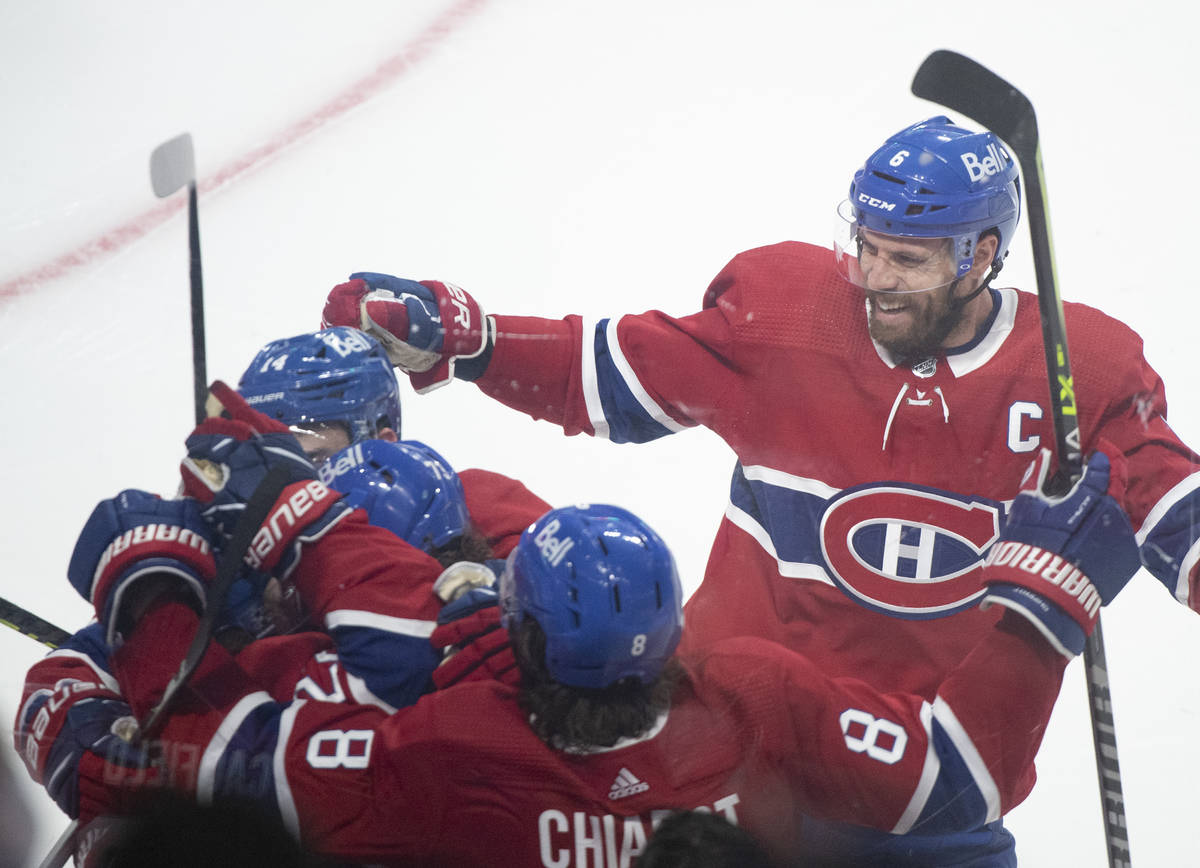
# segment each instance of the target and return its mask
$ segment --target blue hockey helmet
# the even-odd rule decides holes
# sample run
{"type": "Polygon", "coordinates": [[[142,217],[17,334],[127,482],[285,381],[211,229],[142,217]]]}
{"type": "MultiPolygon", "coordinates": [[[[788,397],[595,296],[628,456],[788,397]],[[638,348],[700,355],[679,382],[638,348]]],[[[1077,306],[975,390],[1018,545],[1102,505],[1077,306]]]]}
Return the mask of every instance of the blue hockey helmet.
{"type": "Polygon", "coordinates": [[[463,535],[469,523],[464,491],[459,477],[444,458],[429,446],[414,440],[395,442],[366,440],[345,449],[331,457],[320,469],[321,479],[330,487],[345,494],[344,502],[353,508],[364,508],[371,524],[388,530],[417,548],[430,552],[463,535]]]}
{"type": "Polygon", "coordinates": [[[606,505],[582,505],[551,510],[527,529],[506,562],[499,589],[503,623],[511,628],[532,616],[546,634],[546,665],[551,676],[560,683],[583,688],[602,688],[629,677],[648,683],[657,677],[679,643],[683,623],[682,589],[673,558],[665,543],[644,522],[624,509],[606,505]]]}
{"type": "Polygon", "coordinates": [[[859,226],[885,235],[951,239],[956,265],[955,277],[963,277],[972,267],[976,244],[983,233],[994,229],[999,235],[994,265],[1002,262],[1012,242],[1021,209],[1018,165],[1000,140],[990,132],[975,132],[954,124],[947,116],[936,116],[907,128],[890,137],[853,176],[847,201],[839,212],[850,229],[849,244],[838,243],[839,264],[856,257],[859,226]]]}
{"type": "Polygon", "coordinates": [[[384,428],[391,428],[399,435],[401,420],[399,390],[395,374],[383,348],[374,338],[354,328],[342,326],[273,341],[261,349],[241,377],[237,389],[252,407],[292,427],[320,423],[344,423],[352,443],[376,436],[384,428]]]}

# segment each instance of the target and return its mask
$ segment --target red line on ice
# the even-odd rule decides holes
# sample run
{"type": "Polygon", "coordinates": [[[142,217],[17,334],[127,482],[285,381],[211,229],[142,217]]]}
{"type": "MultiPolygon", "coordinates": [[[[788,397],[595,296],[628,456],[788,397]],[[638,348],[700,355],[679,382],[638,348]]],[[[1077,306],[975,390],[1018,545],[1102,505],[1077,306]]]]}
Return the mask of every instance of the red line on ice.
{"type": "MultiPolygon", "coordinates": [[[[399,52],[385,60],[372,72],[303,118],[287,127],[264,144],[233,160],[197,183],[199,191],[212,191],[264,165],[279,152],[376,95],[419,64],[443,41],[486,4],[487,0],[457,0],[399,52]]],[[[75,270],[140,239],[186,206],[186,197],[179,195],[163,200],[152,208],[42,265],[0,283],[0,301],[15,297],[45,282],[58,279],[75,270]]]]}

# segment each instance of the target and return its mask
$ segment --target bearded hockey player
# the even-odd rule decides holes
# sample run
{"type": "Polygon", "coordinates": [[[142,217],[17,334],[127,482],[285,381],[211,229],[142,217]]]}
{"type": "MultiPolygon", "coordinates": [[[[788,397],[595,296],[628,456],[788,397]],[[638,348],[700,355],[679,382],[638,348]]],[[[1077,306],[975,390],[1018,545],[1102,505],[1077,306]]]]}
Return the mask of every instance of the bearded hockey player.
{"type": "MultiPolygon", "coordinates": [[[[882,690],[902,690],[929,698],[997,616],[980,610],[982,561],[1000,537],[1006,511],[1031,457],[1055,443],[1036,296],[992,284],[1014,239],[1021,205],[1017,165],[998,138],[936,116],[894,134],[853,175],[835,249],[789,241],[740,253],[710,283],[699,312],[678,318],[654,311],[598,321],[484,315],[478,303],[459,286],[363,272],[331,290],[323,311],[326,323],[356,325],[375,335],[420,391],[458,378],[474,381],[482,392],[530,416],[615,442],[644,442],[703,424],[720,435],[736,454],[728,502],[701,585],[686,607],[690,647],[741,634],[771,638],[819,663],[828,674],[855,676],[882,690]]],[[[1144,360],[1140,338],[1124,325],[1083,304],[1065,304],[1084,455],[1102,447],[1127,459],[1129,482],[1121,501],[1137,529],[1144,567],[1182,604],[1199,609],[1200,458],[1169,429],[1163,382],[1144,360]]],[[[927,864],[941,864],[943,841],[904,841],[905,854],[927,847],[927,864]]],[[[998,823],[978,840],[985,853],[1013,839],[998,823]]]]}

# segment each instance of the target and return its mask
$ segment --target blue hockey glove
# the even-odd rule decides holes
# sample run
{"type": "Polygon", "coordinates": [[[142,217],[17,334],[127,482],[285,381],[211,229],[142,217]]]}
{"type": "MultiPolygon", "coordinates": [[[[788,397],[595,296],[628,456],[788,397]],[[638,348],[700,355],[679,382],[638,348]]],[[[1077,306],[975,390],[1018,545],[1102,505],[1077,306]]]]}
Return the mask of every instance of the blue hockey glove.
{"type": "Polygon", "coordinates": [[[1083,474],[1067,494],[1054,498],[1041,493],[1050,464],[1049,450],[1044,450],[1024,490],[1015,499],[999,541],[991,548],[984,566],[985,595],[981,606],[1002,605],[1019,613],[1031,621],[1059,652],[1070,658],[1080,653],[1096,624],[1101,606],[1110,603],[1142,564],[1130,521],[1110,491],[1111,460],[1102,452],[1094,453],[1086,464],[1083,474]]]}
{"type": "Polygon", "coordinates": [[[462,289],[452,284],[435,281],[415,281],[373,272],[358,272],[351,275],[349,281],[332,288],[323,311],[322,326],[343,325],[359,328],[378,339],[385,348],[393,364],[408,373],[415,389],[422,393],[438,388],[454,378],[456,361],[478,359],[484,355],[489,343],[488,325],[479,304],[462,289]]]}
{"type": "Polygon", "coordinates": [[[208,528],[202,518],[198,504],[192,499],[164,500],[153,494],[132,488],[96,505],[78,538],[68,566],[68,578],[73,587],[94,606],[97,620],[105,626],[106,641],[112,645],[128,612],[134,586],[153,577],[167,577],[175,588],[184,592],[199,611],[203,611],[207,585],[215,575],[215,565],[208,528]]]}
{"type": "Polygon", "coordinates": [[[339,500],[341,496],[318,481],[316,470],[286,426],[252,409],[238,393],[219,380],[210,389],[210,412],[220,412],[201,423],[186,440],[188,454],[181,464],[184,492],[201,503],[201,514],[217,534],[218,546],[229,541],[235,525],[254,491],[274,466],[286,466],[292,481],[281,493],[253,541],[244,561],[254,571],[286,577],[299,561],[302,543],[316,541],[351,510],[339,500]]]}
{"type": "Polygon", "coordinates": [[[15,735],[17,748],[34,780],[42,784],[61,809],[71,817],[93,817],[107,810],[108,798],[103,787],[88,787],[83,782],[138,778],[144,780],[151,763],[146,752],[131,745],[137,734],[137,726],[129,706],[116,694],[97,684],[73,680],[60,681],[54,688],[34,693],[21,710],[15,735]]]}

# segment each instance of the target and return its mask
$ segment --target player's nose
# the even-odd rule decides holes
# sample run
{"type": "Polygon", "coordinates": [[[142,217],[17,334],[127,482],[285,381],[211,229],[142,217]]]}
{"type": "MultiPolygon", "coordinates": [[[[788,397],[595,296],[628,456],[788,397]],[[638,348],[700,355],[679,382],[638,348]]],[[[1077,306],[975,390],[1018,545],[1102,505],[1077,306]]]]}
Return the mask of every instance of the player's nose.
{"type": "Polygon", "coordinates": [[[898,289],[899,279],[897,270],[883,257],[876,257],[870,268],[865,274],[866,288],[875,291],[886,291],[898,289]]]}

